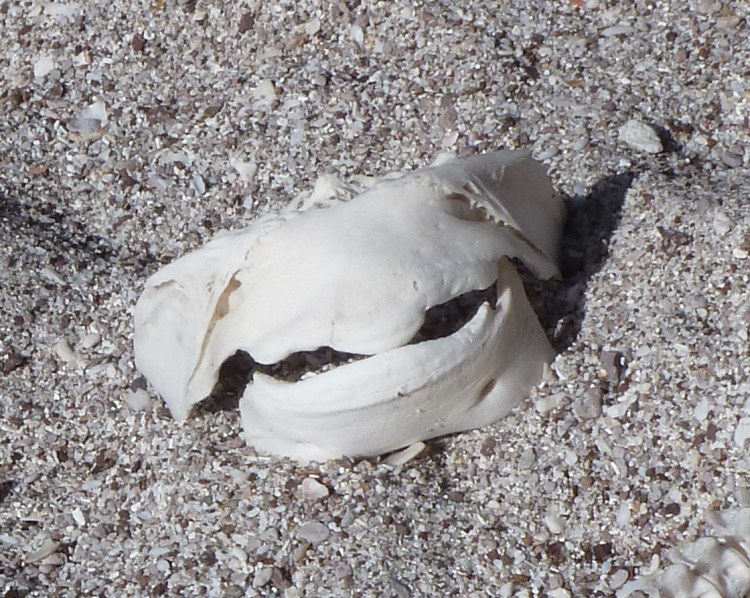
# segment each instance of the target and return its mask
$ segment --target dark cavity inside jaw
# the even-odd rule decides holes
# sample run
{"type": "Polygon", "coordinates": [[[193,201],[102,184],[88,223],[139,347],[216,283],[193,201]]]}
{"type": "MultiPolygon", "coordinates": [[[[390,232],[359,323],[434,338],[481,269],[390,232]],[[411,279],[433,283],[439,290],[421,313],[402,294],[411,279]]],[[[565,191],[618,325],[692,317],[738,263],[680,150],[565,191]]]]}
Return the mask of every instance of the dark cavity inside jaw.
{"type": "MultiPolygon", "coordinates": [[[[240,350],[224,361],[220,368],[218,381],[202,408],[206,411],[214,411],[230,407],[235,404],[244,391],[246,384],[250,382],[255,372],[260,372],[277,379],[289,382],[296,382],[307,376],[319,374],[339,366],[370,357],[366,355],[338,351],[329,347],[322,347],[312,351],[305,351],[293,353],[281,361],[271,364],[259,364],[246,352],[240,350]]],[[[495,282],[487,288],[468,292],[427,310],[423,324],[407,345],[411,345],[447,337],[455,333],[474,317],[481,305],[486,302],[494,308],[497,302],[497,287],[495,282]]]]}

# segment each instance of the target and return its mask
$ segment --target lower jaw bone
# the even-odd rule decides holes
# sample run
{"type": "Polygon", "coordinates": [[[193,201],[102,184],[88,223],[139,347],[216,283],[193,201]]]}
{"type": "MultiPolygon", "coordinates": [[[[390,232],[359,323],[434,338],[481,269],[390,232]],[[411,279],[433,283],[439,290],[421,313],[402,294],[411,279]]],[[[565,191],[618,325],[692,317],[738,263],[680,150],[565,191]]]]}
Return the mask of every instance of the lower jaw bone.
{"type": "Polygon", "coordinates": [[[379,455],[430,438],[487,425],[503,417],[528,394],[529,389],[541,380],[544,366],[554,358],[554,352],[529,303],[514,267],[504,257],[498,268],[497,303],[494,308],[484,302],[468,323],[450,336],[403,346],[293,382],[282,381],[257,372],[239,402],[246,441],[261,451],[284,455],[302,461],[323,461],[331,458],[379,455]]]}

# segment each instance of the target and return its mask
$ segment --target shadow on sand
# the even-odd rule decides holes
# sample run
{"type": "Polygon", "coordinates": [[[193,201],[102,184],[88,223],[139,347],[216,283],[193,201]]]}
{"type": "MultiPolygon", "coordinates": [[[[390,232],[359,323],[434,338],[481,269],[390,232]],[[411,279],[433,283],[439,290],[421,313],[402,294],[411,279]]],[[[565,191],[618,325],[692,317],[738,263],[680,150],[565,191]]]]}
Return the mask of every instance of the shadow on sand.
{"type": "Polygon", "coordinates": [[[565,198],[568,216],[563,236],[561,259],[562,281],[539,281],[521,267],[522,275],[531,302],[556,351],[561,352],[571,345],[579,334],[586,311],[585,293],[591,278],[601,269],[609,254],[610,240],[620,221],[624,199],[636,175],[629,172],[608,177],[597,182],[588,195],[565,198]]]}

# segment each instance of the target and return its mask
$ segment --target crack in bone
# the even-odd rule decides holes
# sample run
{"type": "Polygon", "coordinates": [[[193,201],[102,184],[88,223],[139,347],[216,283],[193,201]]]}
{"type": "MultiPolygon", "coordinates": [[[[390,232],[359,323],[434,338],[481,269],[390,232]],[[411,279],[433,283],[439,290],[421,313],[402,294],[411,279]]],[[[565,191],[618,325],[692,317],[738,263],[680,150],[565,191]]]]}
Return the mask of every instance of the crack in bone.
{"type": "MultiPolygon", "coordinates": [[[[199,356],[197,363],[200,363],[204,358],[207,347],[212,334],[216,326],[221,319],[229,313],[229,297],[241,286],[241,282],[236,278],[237,272],[235,272],[229,280],[226,286],[223,290],[216,303],[212,316],[202,340],[199,356]]],[[[190,381],[198,370],[196,366],[190,379],[190,381]]]]}

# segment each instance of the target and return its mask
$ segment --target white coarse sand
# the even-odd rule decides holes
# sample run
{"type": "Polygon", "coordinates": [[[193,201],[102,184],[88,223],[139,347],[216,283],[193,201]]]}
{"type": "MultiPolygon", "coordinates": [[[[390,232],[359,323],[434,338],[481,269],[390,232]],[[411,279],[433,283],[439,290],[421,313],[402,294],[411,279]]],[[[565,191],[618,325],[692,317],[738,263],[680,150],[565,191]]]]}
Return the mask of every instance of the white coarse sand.
{"type": "Polygon", "coordinates": [[[750,3],[743,0],[551,0],[427,2],[148,0],[0,1],[0,592],[4,596],[362,596],[606,596],[643,573],[670,564],[669,548],[705,533],[711,511],[750,504],[750,3]],[[511,416],[491,427],[433,441],[415,458],[301,465],[256,453],[242,443],[237,409],[206,409],[177,425],[133,366],[131,312],[148,275],[223,229],[237,228],[309,189],[319,175],[370,176],[426,165],[443,151],[465,154],[528,147],[547,167],[571,214],[565,241],[563,282],[528,283],[528,291],[559,354],[546,379],[511,416]]]}

